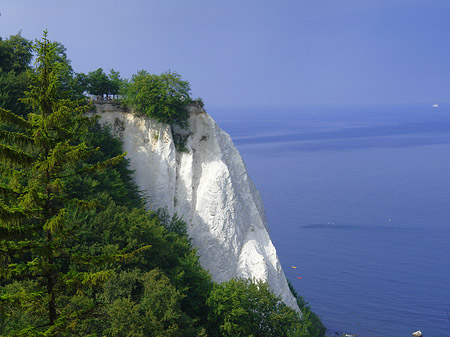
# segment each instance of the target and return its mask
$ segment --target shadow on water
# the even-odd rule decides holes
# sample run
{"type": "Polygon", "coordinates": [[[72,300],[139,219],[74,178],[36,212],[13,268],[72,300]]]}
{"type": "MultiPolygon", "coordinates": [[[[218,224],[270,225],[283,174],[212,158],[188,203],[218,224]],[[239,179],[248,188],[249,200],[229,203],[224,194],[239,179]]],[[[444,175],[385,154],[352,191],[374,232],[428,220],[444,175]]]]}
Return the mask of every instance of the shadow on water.
{"type": "Polygon", "coordinates": [[[411,147],[427,145],[450,144],[450,121],[442,122],[414,123],[409,123],[390,125],[383,125],[350,127],[337,130],[331,130],[323,131],[319,129],[315,131],[303,131],[296,133],[289,133],[270,136],[259,136],[243,138],[236,138],[234,141],[238,147],[250,147],[256,151],[259,147],[285,149],[289,151],[295,150],[300,151],[324,151],[328,150],[337,151],[356,149],[382,147],[390,148],[401,147],[411,147]]]}
{"type": "Polygon", "coordinates": [[[223,111],[214,116],[222,128],[229,132],[236,145],[240,148],[249,148],[253,150],[273,148],[283,151],[338,151],[379,147],[383,148],[410,147],[425,145],[450,144],[450,111],[445,110],[430,110],[425,107],[417,108],[404,108],[395,111],[390,108],[378,110],[374,108],[356,109],[349,109],[345,111],[320,110],[309,112],[298,109],[287,110],[277,113],[272,110],[244,109],[240,111],[223,111]]]}

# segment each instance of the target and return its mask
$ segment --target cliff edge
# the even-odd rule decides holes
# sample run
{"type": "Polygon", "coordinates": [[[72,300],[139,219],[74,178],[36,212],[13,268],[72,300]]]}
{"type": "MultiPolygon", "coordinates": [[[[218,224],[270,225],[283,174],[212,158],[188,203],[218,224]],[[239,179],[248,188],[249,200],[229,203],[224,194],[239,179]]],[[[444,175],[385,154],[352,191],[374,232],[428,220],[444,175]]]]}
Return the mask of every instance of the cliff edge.
{"type": "Polygon", "coordinates": [[[299,310],[295,299],[290,292],[285,276],[273,245],[269,236],[261,197],[247,173],[246,166],[228,134],[219,128],[213,119],[199,106],[190,106],[189,128],[185,130],[160,123],[146,117],[141,117],[126,111],[108,102],[99,102],[94,104],[102,124],[110,124],[114,134],[121,139],[130,162],[131,169],[135,171],[135,180],[139,188],[146,193],[149,209],[167,208],[171,215],[175,212],[188,223],[188,233],[194,246],[198,248],[201,265],[210,272],[216,282],[224,282],[235,276],[261,279],[268,282],[275,293],[280,296],[286,304],[295,309],[299,310]],[[185,140],[185,151],[176,150],[174,136],[185,140]]]}

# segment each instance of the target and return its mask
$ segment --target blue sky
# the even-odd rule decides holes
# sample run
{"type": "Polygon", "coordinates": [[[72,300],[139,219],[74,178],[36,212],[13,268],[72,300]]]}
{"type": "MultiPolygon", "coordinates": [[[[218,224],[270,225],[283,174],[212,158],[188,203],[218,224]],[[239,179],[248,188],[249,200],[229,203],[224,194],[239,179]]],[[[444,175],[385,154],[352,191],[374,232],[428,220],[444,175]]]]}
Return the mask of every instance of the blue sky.
{"type": "Polygon", "coordinates": [[[272,107],[374,105],[425,105],[450,103],[450,0],[313,0],[139,0],[117,1],[89,0],[3,0],[0,4],[0,36],[4,38],[21,30],[24,37],[31,39],[40,38],[43,30],[48,28],[50,39],[64,44],[76,72],[88,72],[101,67],[107,71],[112,68],[128,78],[142,68],[154,74],[169,70],[178,72],[191,83],[193,96],[203,98],[207,107],[272,107]]]}

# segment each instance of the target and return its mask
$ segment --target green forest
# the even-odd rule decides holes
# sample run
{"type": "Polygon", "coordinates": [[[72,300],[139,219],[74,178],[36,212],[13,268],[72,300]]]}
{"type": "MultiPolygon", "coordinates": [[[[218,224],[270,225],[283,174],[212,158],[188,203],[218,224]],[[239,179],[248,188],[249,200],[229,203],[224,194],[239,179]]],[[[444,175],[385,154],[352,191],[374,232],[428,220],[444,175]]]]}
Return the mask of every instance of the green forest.
{"type": "Polygon", "coordinates": [[[120,78],[120,73],[111,69],[108,75],[101,68],[86,74],[74,72],[63,44],[50,41],[46,32],[36,41],[27,40],[19,34],[0,39],[0,229],[0,336],[286,336],[324,336],[326,328],[291,286],[303,315],[284,304],[270,289],[267,283],[246,279],[233,279],[218,285],[201,266],[187,234],[187,225],[176,215],[169,215],[164,209],[146,211],[144,197],[135,184],[121,142],[87,113],[93,110],[88,98],[94,96],[119,98],[121,103],[164,123],[187,126],[186,104],[190,104],[190,85],[176,73],[154,75],[142,70],[129,80],[120,78]]]}

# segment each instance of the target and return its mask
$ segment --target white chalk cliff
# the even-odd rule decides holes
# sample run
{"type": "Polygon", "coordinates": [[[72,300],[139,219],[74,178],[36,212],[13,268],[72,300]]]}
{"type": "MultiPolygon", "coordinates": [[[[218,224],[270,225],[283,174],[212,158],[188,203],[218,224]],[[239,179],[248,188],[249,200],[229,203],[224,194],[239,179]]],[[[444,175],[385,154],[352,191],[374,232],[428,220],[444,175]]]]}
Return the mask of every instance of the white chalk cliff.
{"type": "Polygon", "coordinates": [[[228,134],[219,128],[215,122],[201,107],[190,107],[189,129],[185,130],[177,129],[145,117],[140,117],[117,108],[112,103],[96,104],[97,114],[101,116],[100,122],[110,124],[114,133],[121,139],[130,162],[131,169],[135,171],[135,180],[139,188],[147,193],[149,209],[167,208],[171,215],[175,212],[188,223],[188,232],[194,246],[198,248],[201,263],[204,268],[210,271],[215,281],[222,282],[236,276],[255,278],[267,281],[275,293],[281,296],[285,303],[298,310],[298,306],[288,287],[286,279],[274,247],[269,236],[261,197],[247,173],[245,164],[228,134]],[[187,138],[186,151],[182,152],[176,150],[173,138],[174,134],[187,138]]]}

